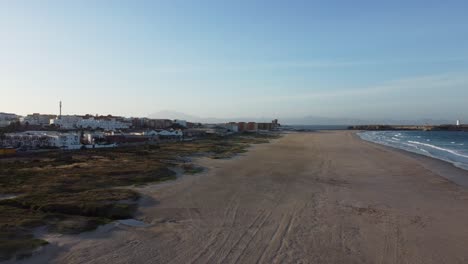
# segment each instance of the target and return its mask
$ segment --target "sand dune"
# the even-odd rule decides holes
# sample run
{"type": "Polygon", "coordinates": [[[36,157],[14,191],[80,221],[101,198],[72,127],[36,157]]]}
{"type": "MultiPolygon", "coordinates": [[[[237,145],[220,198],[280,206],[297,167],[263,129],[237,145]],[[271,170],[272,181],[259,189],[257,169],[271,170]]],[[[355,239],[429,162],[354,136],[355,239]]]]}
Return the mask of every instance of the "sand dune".
{"type": "Polygon", "coordinates": [[[44,252],[24,262],[74,263],[328,263],[467,263],[468,226],[468,194],[465,189],[440,176],[468,177],[467,173],[443,163],[431,159],[407,154],[360,140],[350,131],[289,134],[269,144],[255,146],[248,153],[230,160],[199,160],[200,164],[209,168],[205,173],[184,177],[174,182],[150,186],[139,189],[145,196],[137,218],[147,224],[140,226],[113,224],[94,232],[72,237],[52,237],[52,244],[44,252]]]}

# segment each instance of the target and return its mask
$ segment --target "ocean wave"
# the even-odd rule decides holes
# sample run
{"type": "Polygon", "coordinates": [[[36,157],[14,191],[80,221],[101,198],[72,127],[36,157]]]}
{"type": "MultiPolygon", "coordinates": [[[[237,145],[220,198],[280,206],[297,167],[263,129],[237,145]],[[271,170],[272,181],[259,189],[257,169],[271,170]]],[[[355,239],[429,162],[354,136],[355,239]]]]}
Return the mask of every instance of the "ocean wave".
{"type": "Polygon", "coordinates": [[[433,133],[417,134],[413,132],[403,133],[397,139],[395,132],[385,131],[370,131],[357,134],[364,140],[394,148],[401,149],[410,152],[438,159],[451,163],[457,167],[468,170],[468,154],[465,147],[459,147],[468,145],[468,137],[456,138],[456,134],[451,134],[449,135],[435,132],[433,133]],[[449,138],[454,136],[455,135],[455,138],[449,138]]]}
{"type": "Polygon", "coordinates": [[[429,154],[429,151],[425,150],[426,149],[419,148],[420,151],[421,149],[421,151],[429,154]]]}
{"type": "Polygon", "coordinates": [[[416,145],[408,143],[402,143],[405,145],[413,147],[417,149],[419,149],[416,145]]]}
{"type": "Polygon", "coordinates": [[[428,147],[442,151],[453,154],[454,155],[466,158],[468,158],[468,155],[464,155],[454,150],[449,149],[429,144],[416,141],[407,141],[410,143],[416,144],[428,147]]]}

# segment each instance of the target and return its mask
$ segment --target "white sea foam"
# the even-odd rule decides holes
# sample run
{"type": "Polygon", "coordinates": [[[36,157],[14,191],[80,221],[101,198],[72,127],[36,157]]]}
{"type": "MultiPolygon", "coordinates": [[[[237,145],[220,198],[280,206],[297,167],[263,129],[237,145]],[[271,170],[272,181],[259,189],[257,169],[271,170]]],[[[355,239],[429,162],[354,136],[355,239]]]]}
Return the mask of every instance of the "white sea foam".
{"type": "Polygon", "coordinates": [[[416,144],[428,147],[442,151],[447,152],[460,157],[468,158],[468,155],[464,155],[454,150],[444,148],[429,144],[425,143],[423,143],[416,141],[407,141],[410,143],[416,144]]]}
{"type": "Polygon", "coordinates": [[[439,141],[437,132],[434,134],[430,133],[422,135],[418,135],[414,132],[402,133],[397,138],[397,134],[395,132],[385,131],[374,131],[370,132],[365,132],[358,134],[362,139],[391,147],[402,149],[411,152],[416,153],[449,162],[458,167],[468,170],[468,153],[463,152],[466,150],[463,146],[467,145],[463,138],[458,139],[455,134],[455,138],[450,138],[446,141],[447,135],[445,134],[439,141]],[[450,141],[450,139],[457,139],[456,141],[450,141]],[[464,143],[460,143],[461,140],[464,143]]]}
{"type": "Polygon", "coordinates": [[[405,145],[413,147],[417,149],[419,148],[416,146],[416,145],[408,143],[402,143],[405,145]]]}

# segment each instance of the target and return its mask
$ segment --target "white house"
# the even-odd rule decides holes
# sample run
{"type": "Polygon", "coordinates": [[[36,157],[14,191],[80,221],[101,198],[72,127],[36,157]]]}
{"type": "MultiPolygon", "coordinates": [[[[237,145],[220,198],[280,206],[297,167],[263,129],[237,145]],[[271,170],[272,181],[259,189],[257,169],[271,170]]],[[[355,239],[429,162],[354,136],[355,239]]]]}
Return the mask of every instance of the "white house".
{"type": "Polygon", "coordinates": [[[79,134],[75,133],[61,133],[53,131],[25,131],[27,132],[11,133],[7,133],[1,143],[4,146],[19,148],[20,147],[31,149],[47,148],[54,147],[66,149],[77,149],[81,147],[79,134]]]}
{"type": "Polygon", "coordinates": [[[163,138],[166,137],[177,138],[181,138],[183,137],[183,133],[182,130],[163,130],[158,132],[158,135],[163,138]]]}
{"type": "Polygon", "coordinates": [[[55,135],[49,135],[49,139],[51,143],[52,146],[67,149],[79,149],[81,146],[79,133],[58,133],[55,135]]]}
{"type": "Polygon", "coordinates": [[[153,130],[149,131],[147,131],[143,133],[143,135],[148,136],[158,136],[159,134],[157,131],[153,130]]]}

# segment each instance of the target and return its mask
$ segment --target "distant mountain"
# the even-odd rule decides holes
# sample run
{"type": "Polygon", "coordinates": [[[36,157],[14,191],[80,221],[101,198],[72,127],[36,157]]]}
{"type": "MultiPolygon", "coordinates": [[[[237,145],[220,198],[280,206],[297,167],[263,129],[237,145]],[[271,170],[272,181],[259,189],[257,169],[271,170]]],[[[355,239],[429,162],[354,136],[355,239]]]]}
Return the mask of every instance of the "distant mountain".
{"type": "Polygon", "coordinates": [[[333,118],[310,116],[299,118],[284,118],[279,121],[283,124],[300,125],[358,125],[375,124],[398,125],[420,125],[429,124],[433,125],[448,124],[454,123],[454,121],[438,119],[428,119],[406,120],[384,119],[366,119],[344,118],[333,118]]]}
{"type": "Polygon", "coordinates": [[[148,117],[150,118],[154,118],[159,119],[157,118],[164,119],[178,119],[191,121],[195,122],[199,122],[194,120],[196,120],[200,119],[199,117],[183,113],[174,111],[167,110],[163,110],[149,115],[148,117]]]}
{"type": "Polygon", "coordinates": [[[273,120],[272,118],[256,118],[248,117],[228,118],[224,118],[204,117],[200,117],[187,114],[180,112],[168,110],[164,110],[149,115],[148,117],[151,118],[180,119],[185,120],[192,122],[207,123],[214,123],[237,122],[243,121],[262,122],[269,122],[273,120]]]}
{"type": "MultiPolygon", "coordinates": [[[[291,118],[279,118],[279,122],[284,125],[358,125],[375,124],[398,125],[421,125],[428,124],[432,125],[449,124],[455,123],[453,120],[433,119],[402,120],[388,119],[367,119],[345,118],[334,118],[311,116],[305,116],[307,117],[291,118]]],[[[175,111],[165,110],[150,115],[147,117],[154,118],[181,119],[193,122],[208,123],[213,123],[236,122],[242,121],[263,122],[269,122],[275,118],[271,117],[269,118],[263,117],[256,117],[220,118],[208,118],[195,116],[175,111]]]]}

